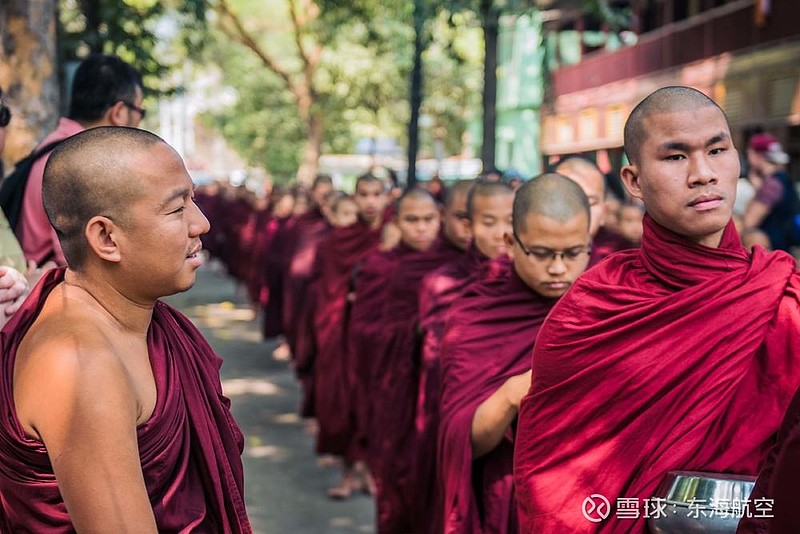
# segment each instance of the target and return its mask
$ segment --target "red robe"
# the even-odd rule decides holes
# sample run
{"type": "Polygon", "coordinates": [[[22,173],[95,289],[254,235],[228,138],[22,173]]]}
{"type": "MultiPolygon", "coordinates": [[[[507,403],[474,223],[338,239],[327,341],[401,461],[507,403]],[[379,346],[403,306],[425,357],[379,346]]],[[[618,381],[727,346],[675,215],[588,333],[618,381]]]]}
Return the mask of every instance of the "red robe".
{"type": "Polygon", "coordinates": [[[610,230],[605,227],[601,227],[592,241],[592,247],[589,267],[593,266],[603,259],[612,254],[619,251],[637,248],[639,246],[616,233],[610,230]]]}
{"type": "Polygon", "coordinates": [[[686,240],[645,217],[642,249],[617,253],[584,274],[554,308],[542,328],[533,353],[533,384],[521,405],[514,465],[514,475],[523,532],[643,532],[646,517],[627,519],[616,516],[617,498],[649,499],[670,470],[685,470],[755,475],[774,441],[779,422],[800,380],[800,341],[796,317],[798,278],[793,257],[782,253],[768,254],[758,247],[751,256],[741,245],[732,222],[726,228],[719,248],[708,248],[686,240]],[[602,523],[590,523],[581,512],[584,500],[592,494],[601,494],[611,502],[611,515],[602,523]]]}
{"type": "MultiPolygon", "coordinates": [[[[158,394],[155,409],[149,420],[136,429],[144,479],[159,532],[193,531],[231,533],[251,533],[245,507],[242,463],[243,437],[229,410],[230,402],[222,393],[219,371],[222,361],[188,319],[164,303],[157,301],[148,333],[148,350],[158,394]]],[[[12,380],[17,347],[38,315],[48,295],[63,279],[64,269],[48,272],[20,310],[0,333],[2,345],[2,377],[0,381],[0,401],[5,408],[0,416],[0,524],[2,532],[34,532],[63,533],[74,532],[43,444],[25,435],[15,415],[12,380]]]]}
{"type": "Polygon", "coordinates": [[[368,393],[372,411],[369,427],[368,461],[376,481],[379,533],[407,532],[411,529],[413,520],[418,512],[415,508],[415,492],[412,468],[415,451],[415,430],[414,419],[419,368],[418,307],[419,286],[424,275],[452,259],[454,252],[451,246],[439,243],[430,250],[424,252],[412,250],[402,243],[390,253],[394,256],[394,269],[385,275],[386,286],[380,319],[380,335],[377,348],[362,365],[372,367],[368,393]]]}
{"type": "Polygon", "coordinates": [[[371,384],[371,363],[379,343],[383,326],[380,319],[386,297],[386,278],[394,269],[397,257],[393,251],[375,251],[355,268],[354,285],[355,299],[352,306],[347,328],[347,354],[348,370],[347,379],[351,412],[352,428],[352,439],[347,457],[354,461],[367,459],[369,440],[369,423],[372,412],[372,405],[369,396],[371,384]]]}
{"type": "Polygon", "coordinates": [[[267,293],[267,298],[263,310],[263,316],[262,331],[264,338],[273,338],[284,334],[283,325],[283,314],[284,282],[290,259],[292,229],[297,219],[292,217],[277,219],[273,234],[269,240],[269,245],[266,251],[266,260],[263,266],[267,293]]]}
{"type": "Polygon", "coordinates": [[[513,432],[509,429],[504,440],[492,452],[473,460],[471,440],[472,422],[478,406],[491,396],[508,378],[529,371],[531,363],[530,355],[540,326],[556,300],[544,298],[534,292],[523,282],[512,268],[507,277],[473,283],[462,293],[450,314],[443,340],[441,359],[442,374],[441,413],[446,414],[439,426],[439,478],[443,483],[444,534],[479,533],[517,533],[517,521],[512,480],[513,432]]]}
{"type": "Polygon", "coordinates": [[[425,523],[418,526],[418,532],[441,533],[441,503],[437,485],[436,450],[439,415],[440,369],[439,362],[441,343],[448,312],[462,290],[474,281],[484,276],[490,277],[494,273],[504,271],[508,266],[498,262],[491,262],[473,245],[460,257],[425,276],[420,290],[419,303],[420,330],[422,338],[421,356],[415,414],[416,451],[414,463],[415,508],[425,523]]]}
{"type": "Polygon", "coordinates": [[[290,347],[295,358],[306,359],[310,357],[308,351],[312,350],[308,342],[313,334],[312,329],[313,314],[312,303],[308,297],[308,291],[314,275],[318,249],[320,244],[330,231],[331,228],[326,218],[317,207],[298,218],[291,232],[289,240],[289,260],[284,281],[283,310],[283,329],[290,347]],[[297,355],[302,351],[302,356],[297,355]]]}
{"type": "Polygon", "coordinates": [[[318,260],[320,271],[317,287],[317,303],[314,318],[314,329],[317,351],[314,372],[314,406],[319,425],[316,448],[318,453],[345,456],[348,452],[352,438],[350,397],[347,379],[348,366],[345,334],[349,308],[346,300],[352,286],[352,272],[355,265],[379,246],[381,228],[371,229],[362,220],[348,227],[334,229],[320,246],[318,260]]]}

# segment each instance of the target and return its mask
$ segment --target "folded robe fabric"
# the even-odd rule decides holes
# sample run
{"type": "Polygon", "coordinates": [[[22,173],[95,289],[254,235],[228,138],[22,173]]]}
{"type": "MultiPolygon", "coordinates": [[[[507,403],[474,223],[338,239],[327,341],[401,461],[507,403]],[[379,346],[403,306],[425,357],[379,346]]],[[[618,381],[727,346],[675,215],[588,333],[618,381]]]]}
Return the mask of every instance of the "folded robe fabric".
{"type": "MultiPolygon", "coordinates": [[[[222,393],[219,372],[222,362],[188,319],[164,303],[157,301],[146,340],[157,391],[157,402],[151,418],[137,428],[141,464],[147,491],[160,532],[190,532],[251,533],[245,509],[242,462],[243,437],[229,410],[230,402],[222,393]]],[[[2,378],[0,382],[0,398],[3,406],[0,424],[0,530],[4,532],[32,532],[65,533],[74,532],[62,498],[44,444],[25,434],[15,413],[12,380],[17,347],[37,316],[53,288],[63,281],[64,268],[48,272],[18,312],[0,333],[2,348],[2,378]]]]}
{"type": "Polygon", "coordinates": [[[319,245],[331,230],[331,227],[319,208],[315,208],[298,218],[290,233],[289,240],[289,259],[284,282],[283,309],[282,317],[284,334],[295,358],[308,359],[311,348],[307,342],[312,337],[313,303],[308,297],[308,290],[315,274],[315,267],[319,245]]]}
{"type": "Polygon", "coordinates": [[[413,469],[416,508],[419,517],[425,518],[425,525],[420,527],[420,531],[435,534],[441,533],[441,505],[436,476],[437,436],[439,422],[440,360],[441,341],[448,313],[453,303],[464,288],[477,279],[506,271],[509,267],[507,263],[494,261],[489,269],[490,259],[479,252],[474,243],[465,253],[425,276],[420,289],[419,302],[420,331],[422,338],[421,355],[415,415],[416,452],[413,469]]]}
{"type": "Polygon", "coordinates": [[[521,403],[514,463],[514,476],[523,533],[643,532],[645,513],[637,519],[617,518],[616,499],[649,499],[670,470],[721,472],[755,475],[774,441],[780,420],[800,380],[800,345],[797,334],[798,278],[793,257],[782,253],[768,253],[757,247],[751,256],[742,246],[731,222],[726,228],[718,249],[692,243],[645,217],[642,249],[619,252],[585,273],[556,305],[541,330],[533,352],[533,386],[521,403]],[[599,524],[588,521],[582,513],[582,502],[592,494],[601,494],[612,503],[610,516],[599,524]]]}
{"type": "Polygon", "coordinates": [[[544,298],[532,291],[511,268],[509,277],[485,281],[477,281],[467,287],[450,313],[443,340],[441,357],[442,375],[441,409],[442,419],[439,428],[439,480],[443,481],[444,534],[517,533],[517,516],[512,481],[513,433],[510,429],[501,443],[492,451],[477,459],[473,458],[471,440],[472,423],[477,408],[509,379],[530,369],[531,361],[530,355],[540,327],[556,300],[544,298]]]}
{"type": "Polygon", "coordinates": [[[608,256],[619,251],[639,248],[636,244],[631,242],[615,232],[610,230],[605,227],[601,227],[592,241],[592,247],[589,267],[593,266],[608,256]]]}
{"type": "Polygon", "coordinates": [[[349,227],[334,229],[320,245],[319,260],[320,275],[317,284],[317,299],[314,323],[317,351],[314,374],[314,391],[315,411],[319,424],[316,448],[318,453],[346,456],[352,439],[347,371],[348,367],[345,335],[348,309],[347,298],[351,290],[352,272],[355,265],[377,248],[380,242],[381,228],[372,229],[360,219],[349,227]]]}
{"type": "Polygon", "coordinates": [[[416,406],[417,378],[419,370],[418,305],[419,286],[424,275],[452,259],[454,252],[451,246],[438,242],[427,251],[412,250],[402,243],[392,251],[394,258],[394,269],[387,273],[385,295],[380,318],[381,330],[376,351],[370,364],[371,372],[369,399],[373,410],[370,423],[368,459],[374,475],[377,489],[378,521],[378,533],[409,532],[415,513],[412,468],[415,451],[414,430],[414,415],[416,406]]]}

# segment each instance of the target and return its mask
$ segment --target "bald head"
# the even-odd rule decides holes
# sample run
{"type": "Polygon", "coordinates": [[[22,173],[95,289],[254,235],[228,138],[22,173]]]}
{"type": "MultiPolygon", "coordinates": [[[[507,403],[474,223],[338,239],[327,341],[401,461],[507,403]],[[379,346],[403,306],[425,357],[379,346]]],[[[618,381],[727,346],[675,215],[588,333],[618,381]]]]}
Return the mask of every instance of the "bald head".
{"type": "Polygon", "coordinates": [[[714,101],[698,90],[683,86],[669,86],[657,90],[650,94],[633,109],[625,125],[624,132],[624,146],[625,152],[630,162],[635,165],[639,162],[640,149],[647,137],[646,120],[653,115],[684,111],[689,111],[707,107],[715,107],[725,119],[727,124],[727,118],[722,110],[714,101]]]}
{"type": "Polygon", "coordinates": [[[524,226],[528,217],[532,215],[541,215],[560,223],[565,223],[580,215],[585,215],[587,223],[587,229],[590,219],[590,210],[589,201],[580,186],[570,179],[555,173],[548,173],[532,179],[517,190],[513,204],[512,223],[514,231],[518,234],[525,233],[524,226]]]}
{"type": "Polygon", "coordinates": [[[461,198],[466,198],[470,189],[476,181],[474,180],[460,180],[445,190],[445,209],[451,210],[455,201],[461,198]]]}
{"type": "Polygon", "coordinates": [[[62,142],[49,157],[44,173],[42,193],[45,211],[60,240],[65,256],[71,268],[79,269],[85,261],[87,249],[84,234],[85,226],[91,218],[100,215],[110,218],[119,224],[126,224],[126,208],[144,194],[144,184],[136,177],[136,170],[131,163],[132,156],[149,150],[157,144],[166,144],[161,138],[149,132],[135,128],[119,127],[99,127],[86,130],[62,142]]]}
{"type": "Polygon", "coordinates": [[[590,234],[594,237],[605,222],[606,215],[605,196],[606,191],[604,174],[595,163],[581,156],[572,156],[565,159],[557,165],[555,172],[572,180],[580,186],[589,201],[591,212],[591,221],[590,234]]]}
{"type": "Polygon", "coordinates": [[[470,220],[473,220],[476,210],[475,201],[477,197],[510,196],[514,196],[514,190],[509,186],[502,182],[491,182],[480,179],[473,183],[468,192],[467,201],[467,214],[470,220]]]}
{"type": "Polygon", "coordinates": [[[402,196],[396,201],[395,208],[395,213],[400,214],[403,209],[404,205],[412,201],[422,202],[425,203],[430,202],[434,207],[438,205],[432,194],[425,189],[416,187],[404,192],[402,196]]]}

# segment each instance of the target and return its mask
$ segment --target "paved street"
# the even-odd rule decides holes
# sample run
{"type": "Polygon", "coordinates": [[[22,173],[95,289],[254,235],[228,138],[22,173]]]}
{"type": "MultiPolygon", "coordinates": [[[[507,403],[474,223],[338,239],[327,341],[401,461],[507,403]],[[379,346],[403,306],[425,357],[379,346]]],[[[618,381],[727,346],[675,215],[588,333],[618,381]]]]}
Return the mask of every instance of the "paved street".
{"type": "Polygon", "coordinates": [[[373,503],[369,497],[359,495],[343,502],[330,501],[324,492],[338,481],[338,467],[319,467],[313,451],[313,439],[304,430],[303,422],[297,415],[299,389],[287,363],[274,361],[271,356],[273,346],[261,341],[258,327],[243,295],[237,293],[233,283],[228,277],[205,266],[198,273],[198,282],[190,292],[164,299],[182,310],[196,323],[225,362],[222,369],[223,388],[232,401],[233,412],[246,437],[244,457],[247,507],[255,532],[268,534],[365,533],[373,532],[373,503]]]}

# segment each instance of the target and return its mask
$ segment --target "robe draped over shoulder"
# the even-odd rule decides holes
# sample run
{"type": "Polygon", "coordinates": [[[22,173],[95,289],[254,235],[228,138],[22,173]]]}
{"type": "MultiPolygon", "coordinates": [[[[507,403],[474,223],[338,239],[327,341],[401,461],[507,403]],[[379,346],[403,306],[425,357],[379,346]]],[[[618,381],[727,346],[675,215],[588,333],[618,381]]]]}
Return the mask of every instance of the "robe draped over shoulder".
{"type": "Polygon", "coordinates": [[[742,247],[732,222],[726,227],[719,248],[703,247],[677,235],[645,216],[642,249],[616,253],[585,273],[556,305],[542,327],[533,352],[533,384],[521,404],[514,464],[514,475],[523,533],[643,532],[645,518],[631,519],[616,517],[617,498],[648,500],[671,469],[756,475],[774,441],[781,418],[800,380],[798,325],[787,322],[788,310],[797,308],[795,261],[787,253],[767,253],[758,246],[751,255],[742,247]],[[601,523],[589,523],[582,514],[582,502],[592,494],[603,494],[612,504],[611,515],[601,523]]]}
{"type": "MultiPolygon", "coordinates": [[[[148,350],[157,389],[156,407],[150,418],[136,429],[144,479],[159,532],[194,532],[247,533],[251,531],[245,508],[242,461],[243,437],[230,412],[230,402],[222,393],[219,372],[222,362],[191,322],[176,310],[157,301],[147,338],[148,350]]],[[[0,379],[0,401],[3,407],[0,417],[0,523],[2,532],[61,533],[74,532],[44,445],[25,434],[15,412],[12,381],[17,348],[38,315],[48,295],[64,278],[64,268],[48,272],[20,310],[0,333],[2,348],[2,375],[0,379]]]]}

